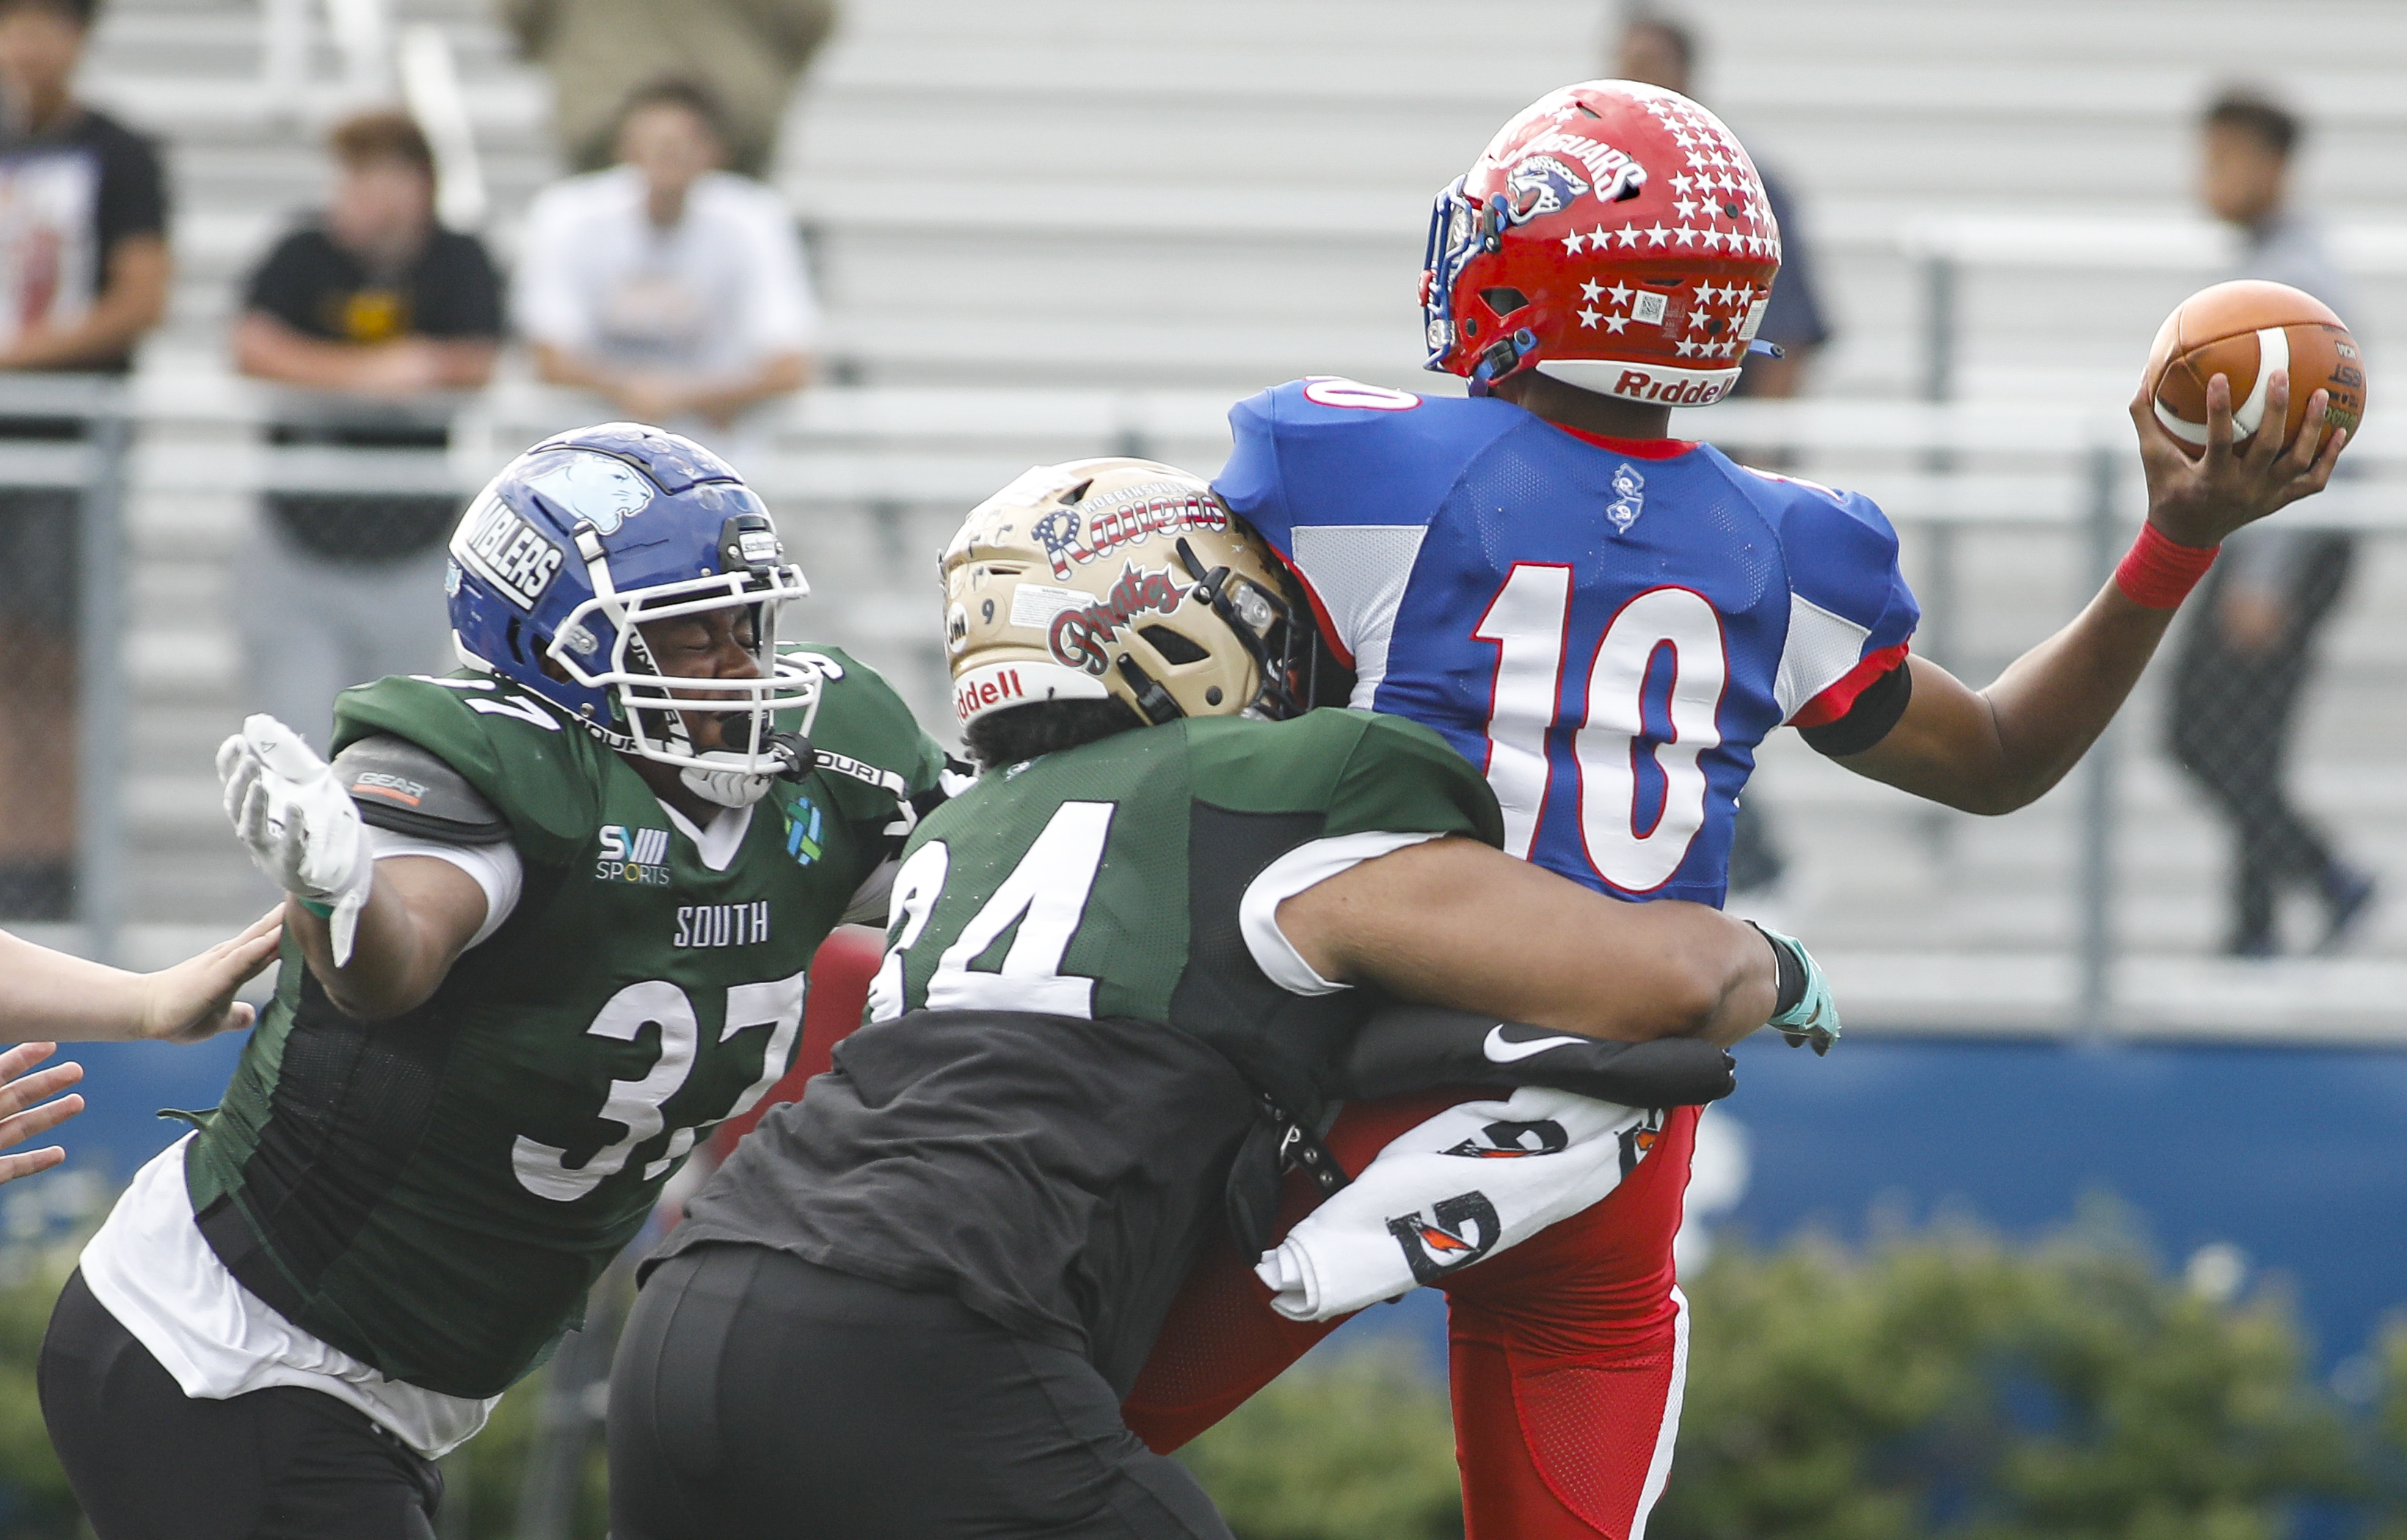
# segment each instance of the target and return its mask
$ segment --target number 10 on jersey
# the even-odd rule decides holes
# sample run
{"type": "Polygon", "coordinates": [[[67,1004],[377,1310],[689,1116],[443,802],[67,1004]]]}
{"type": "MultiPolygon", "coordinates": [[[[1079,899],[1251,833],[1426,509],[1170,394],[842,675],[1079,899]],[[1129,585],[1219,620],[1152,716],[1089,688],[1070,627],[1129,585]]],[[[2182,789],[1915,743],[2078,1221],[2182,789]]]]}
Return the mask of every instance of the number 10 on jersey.
{"type": "MultiPolygon", "coordinates": [[[[1629,893],[1648,893],[1673,878],[1702,825],[1708,791],[1702,753],[1719,745],[1718,711],[1729,675],[1722,618],[1708,601],[1691,589],[1667,586],[1646,590],[1627,600],[1606,624],[1587,661],[1581,713],[1571,741],[1579,837],[1590,866],[1607,884],[1629,893]]],[[[1472,634],[1497,649],[1487,731],[1486,776],[1503,808],[1508,852],[1528,860],[1536,840],[1554,775],[1548,737],[1563,714],[1564,673],[1577,652],[1571,632],[1574,573],[1568,564],[1516,563],[1472,634]]]]}

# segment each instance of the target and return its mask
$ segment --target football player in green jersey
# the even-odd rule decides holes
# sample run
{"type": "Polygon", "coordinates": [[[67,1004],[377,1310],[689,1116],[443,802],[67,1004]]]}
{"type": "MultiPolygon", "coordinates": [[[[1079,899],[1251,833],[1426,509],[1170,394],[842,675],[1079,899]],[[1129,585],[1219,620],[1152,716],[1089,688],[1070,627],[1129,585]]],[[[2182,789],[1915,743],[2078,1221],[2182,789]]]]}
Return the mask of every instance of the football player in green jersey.
{"type": "Polygon", "coordinates": [[[1829,1007],[1803,951],[1695,904],[1622,905],[1503,854],[1498,805],[1479,774],[1429,730],[1399,717],[1297,709],[1289,647],[1306,645],[1266,550],[1195,478],[1147,462],[1103,461],[1033,472],[976,512],[947,555],[949,641],[980,778],[917,826],[893,885],[888,948],[862,1027],[798,1103],[774,1109],[706,1185],[657,1258],[620,1347],[609,1415],[615,1535],[627,1540],[785,1533],[875,1537],[1228,1536],[1184,1469],[1143,1447],[1118,1410],[1200,1248],[1218,1227],[1265,1107],[1293,1134],[1322,1126],[1341,1064],[1381,994],[1480,1011],[1581,1039],[1692,1035],[1723,1042],[1829,1007]],[[1063,504],[1122,509],[1127,549],[1048,567],[1041,523],[1063,504]]]}
{"type": "Polygon", "coordinates": [[[76,1490],[102,1540],[206,1536],[428,1536],[440,1486],[431,1460],[475,1433],[496,1396],[543,1358],[703,1132],[762,1097],[792,1058],[813,951],[890,861],[919,802],[933,805],[945,759],[881,679],[838,651],[779,647],[777,609],[807,591],[758,499],[726,464],[685,438],[621,423],[546,440],[504,470],[463,517],[448,578],[462,672],[376,681],[338,699],[331,766],[273,719],[255,717],[220,751],[230,815],[257,862],[289,891],[281,981],[220,1107],[138,1176],[87,1250],[55,1313],[40,1370],[44,1413],[76,1490]]]}

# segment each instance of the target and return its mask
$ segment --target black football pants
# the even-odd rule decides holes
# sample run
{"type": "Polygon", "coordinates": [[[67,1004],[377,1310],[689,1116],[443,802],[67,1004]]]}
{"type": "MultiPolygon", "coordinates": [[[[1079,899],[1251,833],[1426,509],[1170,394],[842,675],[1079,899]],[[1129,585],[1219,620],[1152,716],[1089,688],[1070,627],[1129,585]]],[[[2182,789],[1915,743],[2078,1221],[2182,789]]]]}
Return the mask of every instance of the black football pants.
{"type": "Polygon", "coordinates": [[[634,1305],[617,1354],[608,1415],[613,1540],[936,1540],[1052,1536],[1066,1540],[1230,1540],[1230,1533],[1183,1466],[1148,1449],[1127,1429],[1112,1389],[1083,1357],[1015,1335],[940,1294],[905,1292],[754,1246],[705,1245],[672,1259],[653,1272],[634,1305]]]}
{"type": "Polygon", "coordinates": [[[78,1271],[71,1276],[51,1318],[39,1360],[38,1387],[44,1418],[73,1490],[99,1540],[430,1540],[442,1484],[438,1469],[354,1407],[324,1393],[296,1387],[272,1387],[224,1400],[190,1399],[154,1357],[93,1295],[78,1271]]]}

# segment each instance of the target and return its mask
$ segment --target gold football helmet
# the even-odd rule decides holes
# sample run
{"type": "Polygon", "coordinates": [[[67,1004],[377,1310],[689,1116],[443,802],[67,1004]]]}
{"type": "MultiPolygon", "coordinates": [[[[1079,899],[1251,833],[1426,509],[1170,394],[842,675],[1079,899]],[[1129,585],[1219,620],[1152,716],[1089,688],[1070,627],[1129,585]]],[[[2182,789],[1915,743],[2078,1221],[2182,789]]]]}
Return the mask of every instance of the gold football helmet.
{"type": "Polygon", "coordinates": [[[1248,714],[1280,719],[1303,709],[1293,674],[1309,649],[1284,576],[1269,548],[1230,513],[1204,479],[1163,463],[1131,458],[1097,458],[1033,468],[973,510],[940,559],[947,601],[947,637],[958,714],[964,728],[990,711],[1045,700],[1118,698],[1155,726],[1184,716],[1248,714]]]}

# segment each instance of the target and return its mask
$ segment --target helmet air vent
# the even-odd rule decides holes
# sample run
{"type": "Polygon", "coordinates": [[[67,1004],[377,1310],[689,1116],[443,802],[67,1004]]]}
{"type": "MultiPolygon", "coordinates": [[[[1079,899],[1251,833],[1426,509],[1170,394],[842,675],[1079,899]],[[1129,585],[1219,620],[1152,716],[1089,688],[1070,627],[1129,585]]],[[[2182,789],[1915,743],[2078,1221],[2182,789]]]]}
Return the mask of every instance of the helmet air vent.
{"type": "Polygon", "coordinates": [[[1480,290],[1480,298],[1501,321],[1527,307],[1530,302],[1522,291],[1507,286],[1498,286],[1480,290]]]}
{"type": "Polygon", "coordinates": [[[1185,665],[1205,661],[1210,654],[1192,640],[1167,626],[1156,623],[1141,627],[1137,633],[1158,651],[1164,660],[1175,665],[1185,665]]]}

